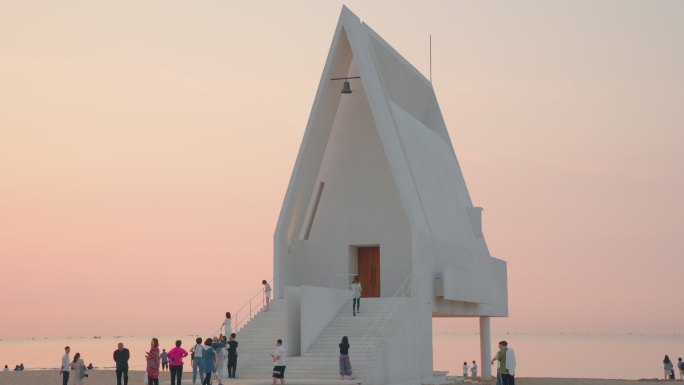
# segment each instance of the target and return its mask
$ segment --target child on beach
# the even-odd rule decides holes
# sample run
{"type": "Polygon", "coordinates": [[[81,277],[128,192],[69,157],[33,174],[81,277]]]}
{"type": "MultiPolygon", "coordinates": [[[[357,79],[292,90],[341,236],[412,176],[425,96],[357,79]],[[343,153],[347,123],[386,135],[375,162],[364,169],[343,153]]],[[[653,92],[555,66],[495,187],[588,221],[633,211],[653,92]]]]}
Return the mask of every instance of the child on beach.
{"type": "Polygon", "coordinates": [[[162,349],[162,351],[160,355],[161,363],[162,367],[162,371],[168,370],[168,357],[167,359],[168,354],[165,349],[162,349]]]}
{"type": "Polygon", "coordinates": [[[468,370],[469,368],[467,362],[464,362],[463,365],[463,378],[468,377],[468,370]]]}
{"type": "Polygon", "coordinates": [[[477,377],[478,373],[478,367],[475,360],[472,361],[471,372],[471,376],[473,377],[477,377]]]}

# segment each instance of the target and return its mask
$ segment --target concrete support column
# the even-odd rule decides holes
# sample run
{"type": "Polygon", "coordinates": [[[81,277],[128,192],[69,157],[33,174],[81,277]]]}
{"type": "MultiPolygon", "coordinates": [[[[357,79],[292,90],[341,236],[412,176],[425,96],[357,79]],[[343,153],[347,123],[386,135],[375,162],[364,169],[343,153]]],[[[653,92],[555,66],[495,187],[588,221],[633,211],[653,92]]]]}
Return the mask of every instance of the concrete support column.
{"type": "Polygon", "coordinates": [[[490,363],[492,356],[491,354],[490,317],[479,317],[480,341],[480,346],[481,352],[480,363],[481,375],[484,380],[490,380],[492,377],[492,367],[490,363]]]}

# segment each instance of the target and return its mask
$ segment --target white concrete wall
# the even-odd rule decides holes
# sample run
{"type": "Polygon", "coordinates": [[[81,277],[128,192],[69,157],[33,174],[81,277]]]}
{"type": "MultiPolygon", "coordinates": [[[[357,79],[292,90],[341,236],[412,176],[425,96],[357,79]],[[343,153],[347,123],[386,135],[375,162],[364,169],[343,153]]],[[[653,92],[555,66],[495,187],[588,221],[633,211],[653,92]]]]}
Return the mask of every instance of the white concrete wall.
{"type": "Polygon", "coordinates": [[[455,274],[446,273],[446,297],[434,297],[434,278],[444,279],[445,271],[458,271],[462,262],[469,264],[474,259],[491,259],[481,228],[480,217],[473,218],[472,202],[431,85],[403,58],[346,8],[340,18],[278,223],[275,238],[275,291],[280,298],[282,285],[330,286],[332,275],[357,273],[351,246],[380,246],[381,262],[381,291],[383,296],[392,295],[408,274],[412,273],[412,285],[422,302],[430,305],[437,316],[507,315],[506,284],[498,271],[473,271],[476,281],[496,281],[491,290],[499,290],[495,303],[471,303],[462,299],[493,302],[458,293],[457,285],[447,284],[455,274]],[[300,240],[307,213],[321,180],[325,185],[308,240],[300,240]],[[330,77],[362,76],[351,82],[353,94],[340,95],[341,82],[331,82],[330,77]],[[420,245],[412,244],[420,238],[420,245]]]}
{"type": "Polygon", "coordinates": [[[344,74],[348,72],[352,58],[351,47],[343,26],[343,18],[340,17],[319,84],[307,126],[283,203],[274,235],[274,283],[275,295],[279,298],[283,297],[282,286],[287,285],[300,285],[299,267],[292,253],[296,244],[310,198],[315,190],[315,184],[322,159],[337,111],[337,106],[342,96],[340,92],[341,85],[329,80],[332,74],[344,74]]]}
{"type": "MultiPolygon", "coordinates": [[[[282,258],[292,269],[283,278],[282,284],[322,286],[330,286],[331,274],[357,274],[355,255],[349,246],[380,246],[381,280],[381,295],[386,296],[394,294],[411,270],[411,253],[410,228],[381,142],[361,83],[351,81],[354,93],[341,100],[315,186],[321,181],[325,184],[308,240],[295,240],[282,258]]],[[[315,188],[305,205],[309,209],[315,196],[315,188]]]]}
{"type": "Polygon", "coordinates": [[[382,349],[383,380],[382,384],[412,384],[417,385],[423,383],[425,379],[431,379],[433,375],[432,356],[432,318],[429,312],[429,308],[415,300],[405,310],[401,317],[393,320],[392,327],[387,329],[384,338],[382,349]]]}
{"type": "Polygon", "coordinates": [[[340,311],[345,304],[351,299],[351,291],[308,286],[302,286],[300,291],[301,305],[301,314],[300,318],[301,322],[300,332],[301,346],[301,352],[306,352],[311,346],[320,334],[340,311]]]}
{"type": "Polygon", "coordinates": [[[499,304],[505,301],[505,290],[502,294],[501,288],[506,286],[506,266],[504,262],[493,258],[472,258],[459,264],[457,268],[444,268],[442,283],[442,297],[447,300],[470,302],[491,305],[499,304]],[[480,279],[483,277],[490,278],[486,280],[480,279]]]}
{"type": "Polygon", "coordinates": [[[284,340],[284,344],[286,351],[286,356],[297,356],[301,355],[301,291],[300,287],[286,286],[283,288],[284,294],[284,300],[286,304],[285,311],[284,334],[282,338],[284,340]]]}

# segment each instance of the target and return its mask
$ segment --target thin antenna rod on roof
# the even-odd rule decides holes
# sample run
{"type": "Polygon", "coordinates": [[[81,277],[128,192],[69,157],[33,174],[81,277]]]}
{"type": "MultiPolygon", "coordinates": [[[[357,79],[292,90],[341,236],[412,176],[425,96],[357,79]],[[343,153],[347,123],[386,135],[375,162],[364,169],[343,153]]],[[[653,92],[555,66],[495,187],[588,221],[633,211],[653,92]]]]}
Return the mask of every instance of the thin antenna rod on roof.
{"type": "Polygon", "coordinates": [[[431,37],[431,33],[429,36],[429,61],[430,65],[429,70],[429,78],[431,84],[432,82],[432,50],[431,37]]]}

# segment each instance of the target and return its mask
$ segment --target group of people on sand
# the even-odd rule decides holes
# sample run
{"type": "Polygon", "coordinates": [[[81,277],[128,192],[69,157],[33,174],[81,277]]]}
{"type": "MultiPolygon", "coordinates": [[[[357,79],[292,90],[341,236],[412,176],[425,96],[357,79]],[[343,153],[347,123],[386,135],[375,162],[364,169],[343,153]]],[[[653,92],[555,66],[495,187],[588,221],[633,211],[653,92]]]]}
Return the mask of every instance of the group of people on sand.
{"type": "MultiPolygon", "coordinates": [[[[669,379],[674,380],[675,378],[675,365],[670,359],[668,355],[665,355],[663,360],[664,376],[665,380],[669,379]]],[[[679,380],[682,380],[684,376],[684,362],[682,358],[683,357],[679,357],[676,366],[679,372],[679,380]]]]}
{"type": "MultiPolygon", "coordinates": [[[[24,370],[24,366],[22,362],[21,364],[16,365],[13,371],[22,371],[24,370]]],[[[8,366],[9,365],[5,365],[3,369],[3,372],[9,372],[10,370],[8,366]]]]}
{"type": "MultiPolygon", "coordinates": [[[[515,385],[515,374],[516,362],[514,350],[508,347],[508,342],[504,340],[499,342],[498,345],[499,350],[491,360],[491,364],[497,364],[496,375],[496,385],[515,385]]],[[[467,362],[463,362],[463,376],[464,378],[468,377],[468,373],[470,370],[470,377],[478,377],[478,365],[474,359],[470,367],[467,362]]]]}
{"type": "Polygon", "coordinates": [[[464,378],[468,377],[468,371],[472,372],[471,373],[471,377],[477,377],[478,375],[478,368],[477,364],[475,360],[472,361],[472,366],[468,366],[468,362],[464,362],[463,365],[463,376],[464,378]]]}
{"type": "MultiPolygon", "coordinates": [[[[190,356],[192,368],[192,384],[196,385],[198,380],[204,385],[211,385],[213,374],[219,373],[219,381],[223,368],[227,368],[229,378],[236,378],[238,340],[232,331],[232,318],[230,312],[226,312],[222,330],[226,334],[204,339],[197,337],[193,346],[187,352],[182,346],[183,342],[179,340],[175,341],[175,346],[167,352],[165,348],[160,351],[158,338],[151,338],[149,351],[145,352],[146,369],[145,374],[145,383],[151,385],[159,385],[159,372],[169,370],[171,378],[171,385],[181,385],[184,364],[183,359],[190,356]]],[[[76,353],[70,360],[70,347],[66,345],[60,369],[64,385],[71,379],[71,385],[82,385],[84,379],[88,376],[87,369],[92,369],[92,364],[86,367],[80,353],[76,353]]],[[[130,351],[120,342],[113,354],[116,371],[117,385],[128,385],[128,378],[130,351]]],[[[274,385],[279,381],[281,385],[285,385],[285,371],[286,367],[285,354],[282,340],[278,339],[271,356],[273,362],[272,379],[274,385]]],[[[343,336],[339,344],[339,370],[341,379],[353,379],[349,354],[350,344],[347,336],[343,336]]],[[[358,277],[354,277],[351,287],[353,296],[353,317],[360,313],[361,284],[358,277]]],[[[264,311],[269,311],[272,289],[267,281],[263,279],[264,311]]]]}
{"type": "MultiPolygon", "coordinates": [[[[171,385],[180,385],[182,381],[184,358],[190,356],[192,361],[193,377],[193,384],[196,384],[198,376],[204,385],[210,385],[212,373],[215,373],[223,367],[224,363],[222,356],[225,348],[228,357],[227,364],[229,378],[235,378],[238,344],[235,333],[231,333],[229,341],[222,335],[204,340],[200,337],[196,338],[196,343],[189,352],[182,348],[182,340],[175,340],[175,347],[167,352],[163,349],[171,377],[171,385]]],[[[60,369],[63,385],[67,385],[71,378],[71,385],[82,385],[84,380],[88,375],[87,370],[92,368],[92,364],[86,367],[80,353],[76,353],[70,360],[70,347],[66,345],[60,369]]],[[[145,383],[152,385],[159,385],[159,376],[160,370],[164,370],[162,363],[162,354],[159,349],[159,342],[158,338],[151,338],[149,351],[145,352],[146,367],[145,374],[145,383]]],[[[116,375],[117,385],[128,385],[128,378],[130,351],[120,342],[113,354],[116,375]]]]}

